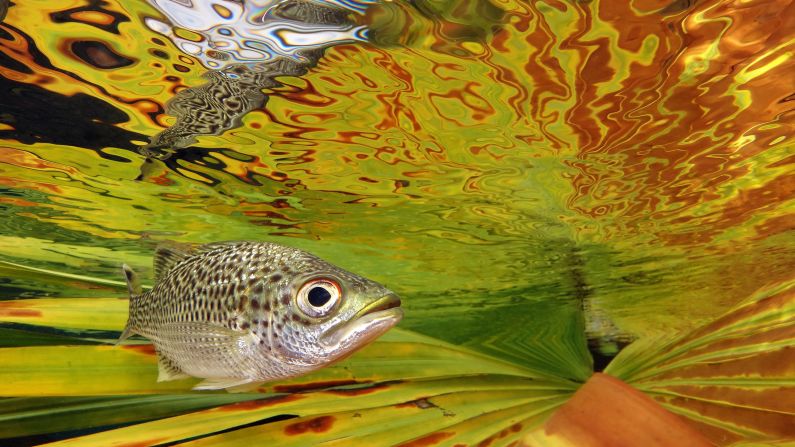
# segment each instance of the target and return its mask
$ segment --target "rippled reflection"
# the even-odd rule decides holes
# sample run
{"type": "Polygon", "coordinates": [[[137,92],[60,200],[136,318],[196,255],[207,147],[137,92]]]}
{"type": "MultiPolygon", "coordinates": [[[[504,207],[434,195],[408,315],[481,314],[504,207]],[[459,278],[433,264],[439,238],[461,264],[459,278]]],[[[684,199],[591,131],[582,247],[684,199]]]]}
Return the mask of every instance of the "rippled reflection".
{"type": "MultiPolygon", "coordinates": [[[[776,1],[499,2],[427,1],[375,4],[305,23],[347,30],[351,40],[302,52],[304,58],[276,57],[280,43],[258,48],[260,61],[219,34],[224,12],[214,11],[216,25],[187,26],[188,15],[176,19],[144,2],[31,1],[11,6],[0,29],[0,149],[0,204],[3,214],[0,255],[27,263],[114,277],[122,260],[147,273],[151,248],[161,239],[196,242],[230,239],[269,239],[300,246],[380,281],[409,298],[405,325],[449,340],[521,357],[521,343],[542,343],[548,331],[567,324],[578,305],[591,309],[590,331],[620,343],[623,336],[690,327],[715,315],[764,284],[790,276],[795,264],[795,178],[792,174],[795,10],[790,2],[776,1]],[[145,158],[137,151],[149,143],[154,155],[185,148],[166,160],[151,162],[144,181],[134,181],[145,158]],[[197,33],[212,29],[214,41],[197,33]],[[210,41],[230,46],[211,49],[210,41]]],[[[238,2],[220,2],[232,21],[260,14],[238,2]]],[[[280,10],[294,26],[296,11],[280,10]]],[[[346,8],[324,1],[318,8],[346,8]]]]}
{"type": "Polygon", "coordinates": [[[252,64],[266,62],[279,58],[289,58],[299,61],[308,59],[304,52],[321,49],[336,44],[365,40],[366,27],[354,25],[346,16],[352,12],[361,12],[366,8],[367,2],[358,3],[255,0],[242,3],[236,1],[194,2],[183,3],[175,0],[149,0],[153,5],[166,16],[170,23],[147,17],[144,22],[150,29],[167,37],[183,52],[197,58],[207,69],[221,69],[237,64],[252,64]]]}
{"type": "Polygon", "coordinates": [[[357,26],[349,18],[350,12],[362,13],[369,2],[250,1],[190,2],[184,3],[173,0],[149,0],[168,19],[169,23],[148,17],[143,21],[152,30],[169,38],[182,52],[195,58],[211,71],[206,75],[208,83],[181,91],[166,104],[166,112],[178,119],[170,128],[154,136],[149,145],[141,149],[144,155],[162,159],[167,158],[176,150],[194,144],[196,135],[216,135],[239,125],[242,116],[254,109],[265,105],[267,98],[262,89],[282,86],[275,78],[282,76],[299,76],[315,65],[327,46],[366,40],[366,26],[357,26]]]}
{"type": "Polygon", "coordinates": [[[0,21],[1,23],[4,19],[6,15],[10,2],[10,0],[0,0],[0,21]]]}

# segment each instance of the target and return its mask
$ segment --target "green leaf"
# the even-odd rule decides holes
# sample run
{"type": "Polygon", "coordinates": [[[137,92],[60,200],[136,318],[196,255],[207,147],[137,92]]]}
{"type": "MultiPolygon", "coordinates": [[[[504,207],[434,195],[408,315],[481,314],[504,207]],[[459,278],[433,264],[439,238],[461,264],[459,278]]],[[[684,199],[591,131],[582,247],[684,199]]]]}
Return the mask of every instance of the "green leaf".
{"type": "Polygon", "coordinates": [[[0,323],[16,323],[82,331],[93,330],[101,330],[122,331],[126,323],[127,318],[128,300],[124,299],[104,298],[42,298],[38,299],[25,299],[0,301],[0,323]]]}
{"type": "Polygon", "coordinates": [[[0,400],[0,438],[16,437],[86,428],[151,420],[215,406],[261,398],[259,394],[209,394],[205,395],[169,395],[76,397],[12,398],[0,400]]]}
{"type": "MultiPolygon", "coordinates": [[[[157,371],[156,360],[153,346],[146,344],[117,346],[55,346],[4,348],[0,350],[4,366],[0,371],[0,396],[45,396],[100,395],[189,392],[196,379],[156,383],[157,371]]],[[[481,374],[539,378],[558,387],[574,388],[577,384],[553,378],[479,354],[450,346],[432,339],[403,331],[394,331],[390,335],[365,348],[349,359],[309,375],[281,382],[277,385],[264,385],[261,390],[300,389],[317,382],[328,381],[368,382],[398,380],[409,380],[481,374]]]]}
{"type": "MultiPolygon", "coordinates": [[[[232,429],[286,415],[293,415],[303,419],[308,429],[294,428],[291,432],[309,434],[318,432],[313,426],[330,419],[348,421],[337,426],[327,439],[349,436],[369,436],[379,433],[392,439],[408,440],[486,413],[525,406],[526,414],[531,414],[533,408],[547,411],[561,404],[573,390],[554,389],[532,379],[494,376],[475,376],[435,380],[377,383],[367,387],[318,390],[311,392],[276,396],[260,400],[228,405],[130,426],[67,440],[57,444],[78,446],[113,445],[120,442],[147,445],[174,442],[224,432],[224,442],[236,439],[244,442],[253,438],[279,440],[280,445],[290,445],[292,439],[298,440],[298,445],[310,445],[319,439],[290,438],[289,422],[263,425],[255,428],[243,428],[232,433],[225,433],[232,429]],[[308,423],[319,416],[327,418],[313,423],[308,423]],[[401,433],[384,433],[398,429],[401,433]]],[[[514,421],[516,416],[510,411],[503,414],[507,420],[514,421]]],[[[211,444],[221,439],[206,441],[211,444]]]]}
{"type": "Polygon", "coordinates": [[[736,308],[711,323],[684,335],[641,340],[632,344],[618,355],[604,371],[629,383],[653,397],[668,409],[689,419],[714,441],[722,443],[741,441],[770,441],[795,438],[795,281],[776,285],[761,291],[736,308]]]}

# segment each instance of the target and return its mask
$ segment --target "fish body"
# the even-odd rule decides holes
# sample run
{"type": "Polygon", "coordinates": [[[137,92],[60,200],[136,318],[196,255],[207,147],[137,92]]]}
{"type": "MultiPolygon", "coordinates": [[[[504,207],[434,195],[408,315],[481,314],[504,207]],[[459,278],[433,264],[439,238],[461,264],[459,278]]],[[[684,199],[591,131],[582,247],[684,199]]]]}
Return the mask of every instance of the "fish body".
{"type": "Polygon", "coordinates": [[[250,242],[227,242],[193,247],[174,245],[159,245],[155,258],[155,284],[151,290],[142,292],[135,273],[125,265],[124,270],[130,292],[130,310],[128,322],[120,342],[135,333],[151,339],[157,352],[159,365],[158,381],[178,379],[190,376],[206,379],[194,389],[221,389],[298,376],[323,367],[350,354],[375,339],[399,322],[402,317],[399,297],[382,285],[333,265],[305,251],[272,243],[250,242]]]}

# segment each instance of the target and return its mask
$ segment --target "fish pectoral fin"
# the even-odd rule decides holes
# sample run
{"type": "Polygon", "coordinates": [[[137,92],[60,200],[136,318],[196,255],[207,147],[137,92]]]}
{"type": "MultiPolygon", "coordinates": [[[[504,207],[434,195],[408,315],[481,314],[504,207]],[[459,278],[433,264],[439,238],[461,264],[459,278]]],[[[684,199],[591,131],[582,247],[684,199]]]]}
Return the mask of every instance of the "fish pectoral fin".
{"type": "Polygon", "coordinates": [[[245,386],[250,384],[255,387],[258,383],[253,383],[252,379],[231,377],[232,378],[217,378],[207,379],[199,383],[193,387],[193,390],[213,390],[226,389],[231,392],[239,392],[246,391],[245,386]]]}
{"type": "Polygon", "coordinates": [[[194,376],[202,378],[203,374],[196,374],[192,371],[212,371],[212,374],[235,375],[239,373],[239,377],[227,377],[207,379],[193,388],[197,390],[209,390],[224,389],[247,384],[254,379],[247,378],[252,371],[251,360],[254,354],[255,344],[251,331],[235,330],[221,326],[199,322],[176,322],[161,325],[158,329],[158,335],[165,351],[182,353],[187,356],[183,364],[186,370],[191,371],[194,376]]]}
{"type": "Polygon", "coordinates": [[[156,349],[158,361],[158,375],[157,382],[185,379],[190,377],[189,375],[185,374],[175,362],[160,351],[156,349]]]}

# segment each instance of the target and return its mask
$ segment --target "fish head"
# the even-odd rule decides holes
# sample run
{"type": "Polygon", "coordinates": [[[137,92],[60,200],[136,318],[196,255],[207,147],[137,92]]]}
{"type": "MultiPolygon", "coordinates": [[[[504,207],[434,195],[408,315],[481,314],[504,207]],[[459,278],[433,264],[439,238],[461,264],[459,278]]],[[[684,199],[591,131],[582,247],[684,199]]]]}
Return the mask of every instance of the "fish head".
{"type": "Polygon", "coordinates": [[[344,358],[376,339],[398,323],[403,315],[400,298],[395,293],[376,282],[347,271],[307,254],[298,272],[282,284],[280,305],[274,310],[280,324],[270,328],[278,342],[272,348],[283,361],[311,370],[344,358]]]}

